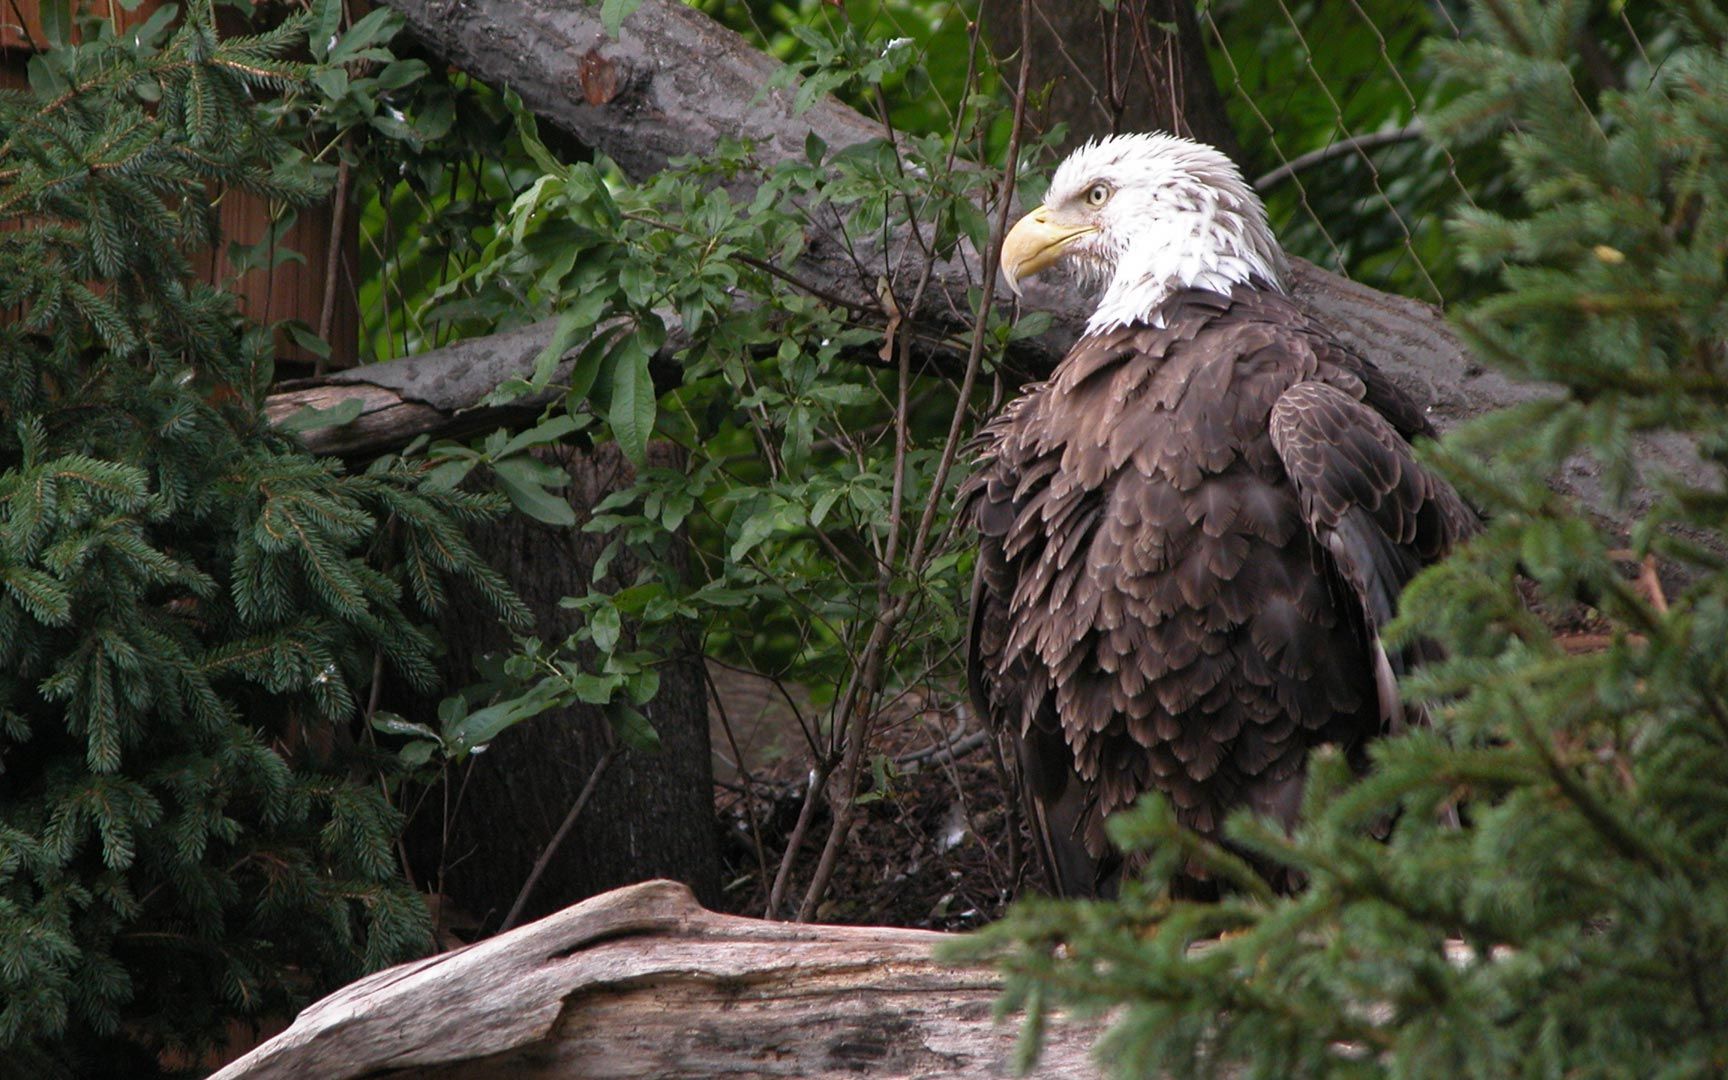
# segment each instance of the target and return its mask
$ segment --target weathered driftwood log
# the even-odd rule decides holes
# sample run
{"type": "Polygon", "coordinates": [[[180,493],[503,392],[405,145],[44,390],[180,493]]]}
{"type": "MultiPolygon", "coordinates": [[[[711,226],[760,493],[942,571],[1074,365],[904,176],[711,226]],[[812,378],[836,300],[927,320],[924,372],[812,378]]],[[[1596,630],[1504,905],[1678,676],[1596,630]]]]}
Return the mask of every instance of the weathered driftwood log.
{"type": "MultiPolygon", "coordinates": [[[[307,1008],[289,1029],[218,1073],[214,1080],[374,1077],[521,1078],[900,1077],[1010,1077],[1017,1025],[991,1019],[1001,983],[990,969],[956,967],[934,960],[931,949],[946,936],[928,931],[790,924],[714,914],[700,907],[681,884],[657,880],[616,890],[499,937],[372,975],[307,1008]]],[[[1088,1055],[1099,1026],[1071,1021],[1050,1026],[1037,1075],[1070,1078],[1099,1076],[1088,1055]]]]}

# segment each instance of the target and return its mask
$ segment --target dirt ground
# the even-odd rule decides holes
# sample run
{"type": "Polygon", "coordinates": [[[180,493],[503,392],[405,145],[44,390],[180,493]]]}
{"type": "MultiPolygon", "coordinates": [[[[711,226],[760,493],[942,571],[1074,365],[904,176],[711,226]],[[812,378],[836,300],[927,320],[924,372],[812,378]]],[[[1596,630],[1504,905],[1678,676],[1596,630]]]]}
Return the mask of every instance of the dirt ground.
{"type": "MultiPolygon", "coordinates": [[[[1019,815],[1010,813],[1006,782],[994,743],[960,703],[939,692],[905,697],[889,709],[873,748],[881,757],[872,770],[873,785],[860,804],[818,920],[831,923],[885,925],[942,930],[970,929],[999,917],[1024,877],[1024,837],[1014,843],[1019,815]]],[[[759,917],[767,913],[768,893],[807,793],[811,756],[804,730],[815,727],[815,713],[796,687],[779,687],[762,677],[710,666],[718,703],[711,707],[717,810],[722,825],[726,912],[759,917]]],[[[784,906],[795,908],[802,899],[832,821],[826,808],[814,818],[798,853],[784,906]]]]}
{"type": "MultiPolygon", "coordinates": [[[[872,771],[878,782],[861,803],[818,920],[829,923],[886,925],[942,930],[969,929],[997,919],[1018,893],[1041,888],[1038,870],[1027,865],[1031,849],[997,746],[962,702],[962,693],[937,689],[905,697],[889,708],[873,748],[884,764],[872,771]]],[[[790,917],[801,902],[832,820],[825,809],[815,817],[801,845],[781,912],[768,912],[769,885],[780,864],[806,794],[812,757],[806,732],[816,727],[818,714],[800,688],[711,664],[711,734],[714,756],[716,809],[723,831],[724,911],[741,915],[790,917]]],[[[1555,631],[1563,649],[1591,652],[1609,641],[1602,618],[1580,604],[1561,611],[1545,610],[1529,589],[1525,600],[1555,631]]],[[[1635,584],[1656,602],[1665,602],[1652,568],[1646,567],[1635,584]]]]}

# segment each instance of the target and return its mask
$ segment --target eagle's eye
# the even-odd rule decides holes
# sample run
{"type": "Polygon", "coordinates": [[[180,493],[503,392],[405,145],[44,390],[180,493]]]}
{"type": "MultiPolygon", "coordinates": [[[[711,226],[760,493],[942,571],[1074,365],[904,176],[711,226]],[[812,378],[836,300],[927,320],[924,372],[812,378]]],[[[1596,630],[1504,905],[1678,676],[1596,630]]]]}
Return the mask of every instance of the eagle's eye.
{"type": "Polygon", "coordinates": [[[1101,183],[1096,183],[1086,192],[1085,199],[1090,206],[1100,207],[1107,201],[1111,193],[1108,185],[1101,183]]]}

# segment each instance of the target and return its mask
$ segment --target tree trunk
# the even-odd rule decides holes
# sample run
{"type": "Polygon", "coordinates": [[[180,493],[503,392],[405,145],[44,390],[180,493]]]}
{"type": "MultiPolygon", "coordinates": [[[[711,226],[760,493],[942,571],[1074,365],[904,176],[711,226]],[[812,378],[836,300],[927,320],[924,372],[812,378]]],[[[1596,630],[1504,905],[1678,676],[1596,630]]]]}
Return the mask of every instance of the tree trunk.
{"type": "MultiPolygon", "coordinates": [[[[1030,86],[1037,106],[1028,113],[1034,130],[1045,131],[1058,122],[1067,123],[1069,144],[1121,132],[1164,131],[1208,142],[1240,161],[1239,147],[1212,74],[1191,0],[1122,0],[1110,8],[1093,0],[1031,0],[1030,86]]],[[[996,55],[1008,59],[1007,69],[1013,73],[1021,59],[1020,0],[984,0],[982,25],[996,55]]]]}
{"type": "MultiPolygon", "coordinates": [[[[724,1076],[811,1078],[856,1076],[972,1078],[1011,1077],[1018,1025],[991,1019],[1002,985],[994,970],[944,964],[932,954],[945,935],[920,930],[811,926],[718,915],[703,909],[676,883],[658,881],[617,891],[474,946],[390,969],[359,981],[303,1011],[288,1030],[216,1074],[212,1080],[395,1078],[566,1080],[585,1078],[693,1080],[724,1076]]],[[[1101,1074],[1088,1055],[1100,1025],[1069,1020],[1050,1024],[1036,1075],[1084,1080],[1101,1074]]]]}
{"type": "MultiPolygon", "coordinates": [[[[417,878],[481,924],[482,931],[496,930],[594,771],[606,759],[594,790],[536,885],[521,917],[531,919],[617,886],[659,877],[681,880],[706,902],[717,903],[719,863],[706,699],[700,656],[687,649],[665,661],[659,695],[644,710],[662,743],[655,753],[626,748],[607,761],[613,746],[608,721],[597,707],[577,707],[549,712],[505,732],[467,769],[454,771],[446,790],[432,792],[409,830],[408,843],[417,878]]],[[[517,513],[471,533],[480,554],[510,580],[536,617],[535,635],[547,643],[561,642],[581,623],[577,613],[560,607],[560,600],[589,591],[591,570],[608,538],[581,530],[596,503],[631,480],[632,470],[613,444],[591,452],[562,447],[557,458],[573,478],[565,492],[579,519],[576,527],[549,527],[517,513]]],[[[472,683],[478,658],[511,650],[511,638],[477,598],[454,596],[442,620],[441,637],[449,648],[441,666],[446,688],[472,683]]],[[[680,454],[668,444],[650,444],[650,465],[677,468],[680,454]]],[[[613,561],[607,582],[630,581],[637,567],[623,554],[613,561]]],[[[417,719],[435,723],[425,702],[417,719]]]]}

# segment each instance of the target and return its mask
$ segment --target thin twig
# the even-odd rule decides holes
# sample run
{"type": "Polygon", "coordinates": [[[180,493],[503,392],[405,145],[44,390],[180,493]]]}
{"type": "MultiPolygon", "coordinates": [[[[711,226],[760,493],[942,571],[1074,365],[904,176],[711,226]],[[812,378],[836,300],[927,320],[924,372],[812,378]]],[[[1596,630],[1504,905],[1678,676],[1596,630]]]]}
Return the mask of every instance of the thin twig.
{"type": "MultiPolygon", "coordinates": [[[[371,675],[371,683],[364,718],[364,733],[368,742],[374,749],[378,749],[375,729],[372,722],[380,705],[382,688],[383,652],[375,649],[371,675]]],[[[417,888],[406,845],[405,830],[397,833],[395,843],[404,878],[411,888],[417,888]]],[[[380,772],[377,778],[385,802],[395,808],[395,804],[387,778],[380,772]]]]}
{"type": "Polygon", "coordinates": [[[1400,128],[1348,137],[1291,159],[1254,180],[1254,188],[1263,194],[1302,171],[1338,157],[1350,156],[1384,146],[1421,138],[1425,132],[1425,126],[1420,118],[1400,128]]]}
{"type": "Polygon", "coordinates": [[[1023,810],[1021,801],[1016,794],[1020,789],[1019,778],[1016,773],[1018,763],[1011,769],[1000,738],[992,738],[989,743],[993,762],[1002,791],[1007,793],[1005,798],[1006,826],[1009,845],[1009,861],[1008,878],[1012,896],[1020,894],[1027,868],[1027,860],[1022,840],[1023,810]]]}
{"type": "MultiPolygon", "coordinates": [[[[337,181],[333,197],[333,212],[326,256],[322,302],[318,328],[318,335],[328,346],[333,332],[336,309],[336,294],[345,234],[351,179],[351,165],[345,156],[339,164],[337,181]]],[[[314,378],[325,374],[327,357],[319,356],[314,366],[314,378]]]]}
{"type": "MultiPolygon", "coordinates": [[[[1005,867],[994,845],[988,842],[974,821],[972,805],[953,756],[938,756],[937,760],[954,791],[956,803],[960,808],[966,826],[979,840],[981,850],[991,877],[991,886],[997,898],[1013,895],[1014,882],[1010,873],[1011,867],[1005,867]]],[[[961,741],[968,741],[975,736],[981,736],[982,740],[976,745],[981,746],[986,742],[995,743],[994,739],[984,732],[979,732],[961,741]]]]}
{"type": "Polygon", "coordinates": [[[989,732],[975,731],[955,740],[918,750],[895,759],[895,767],[902,769],[912,766],[933,763],[944,764],[961,759],[984,747],[992,738],[989,732]]]}
{"type": "Polygon", "coordinates": [[[596,763],[583,787],[556,832],[541,852],[498,931],[501,935],[513,927],[554,855],[577,821],[611,763],[622,751],[621,746],[613,745],[596,763]]]}
{"type": "Polygon", "coordinates": [[[817,792],[825,788],[832,768],[826,760],[818,760],[809,777],[810,790],[806,792],[799,816],[789,837],[770,893],[764,917],[771,919],[778,918],[790,880],[796,854],[803,845],[820,798],[817,792]]]}
{"type": "Polygon", "coordinates": [[[813,754],[818,752],[815,735],[797,702],[786,688],[784,681],[779,675],[767,674],[753,667],[748,667],[728,662],[719,657],[707,656],[706,662],[740,674],[768,681],[783,699],[801,730],[807,745],[813,754]]]}
{"type": "Polygon", "coordinates": [[[1638,578],[1639,586],[1645,593],[1651,605],[1658,614],[1664,616],[1668,615],[1670,608],[1662,583],[1654,555],[1646,555],[1641,563],[1638,578]]]}
{"type": "MultiPolygon", "coordinates": [[[[969,410],[969,402],[980,371],[988,328],[988,314],[992,309],[1000,253],[1012,208],[1025,120],[1029,65],[1020,66],[1000,199],[984,265],[984,280],[967,364],[943,451],[918,525],[906,565],[915,576],[922,562],[938,510],[946,493],[946,482],[959,451],[969,410]]],[[[859,690],[879,686],[884,666],[883,655],[900,618],[909,610],[914,594],[908,593],[879,615],[864,651],[865,669],[853,682],[853,692],[845,699],[847,710],[836,714],[848,718],[849,737],[842,762],[841,799],[836,800],[828,838],[799,912],[799,922],[813,919],[831,879],[856,805],[849,794],[855,790],[865,756],[864,735],[868,727],[870,695],[859,690]]],[[[1031,19],[1030,0],[1022,0],[1020,11],[1022,57],[1029,51],[1031,19]]]]}
{"type": "Polygon", "coordinates": [[[701,667],[706,685],[712,695],[725,737],[733,755],[733,766],[745,783],[746,787],[744,803],[764,889],[770,887],[771,883],[760,827],[755,810],[753,792],[755,782],[741,752],[721,694],[704,658],[701,667]]]}
{"type": "MultiPolygon", "coordinates": [[[[854,315],[871,313],[868,306],[846,298],[803,280],[771,262],[740,252],[733,252],[726,257],[738,263],[773,277],[797,290],[854,315]]],[[[698,236],[691,231],[675,224],[651,216],[629,211],[619,211],[621,218],[687,237],[698,236]]]]}

